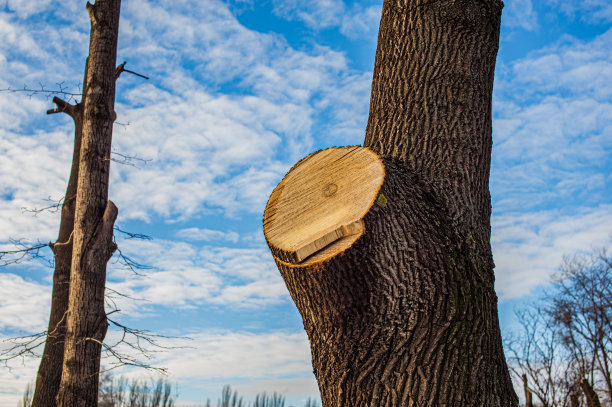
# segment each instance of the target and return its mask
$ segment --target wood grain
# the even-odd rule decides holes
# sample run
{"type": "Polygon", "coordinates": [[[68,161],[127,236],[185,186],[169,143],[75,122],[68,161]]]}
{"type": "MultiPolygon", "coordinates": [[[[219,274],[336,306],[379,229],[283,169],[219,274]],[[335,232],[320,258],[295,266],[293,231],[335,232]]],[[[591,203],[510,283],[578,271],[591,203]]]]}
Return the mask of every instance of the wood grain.
{"type": "Polygon", "coordinates": [[[278,257],[287,262],[296,263],[301,262],[339,240],[349,237],[354,241],[363,233],[364,226],[361,220],[376,198],[384,177],[384,167],[378,155],[369,149],[359,146],[324,149],[309,155],[292,168],[272,193],[264,214],[264,232],[268,243],[278,257]]]}

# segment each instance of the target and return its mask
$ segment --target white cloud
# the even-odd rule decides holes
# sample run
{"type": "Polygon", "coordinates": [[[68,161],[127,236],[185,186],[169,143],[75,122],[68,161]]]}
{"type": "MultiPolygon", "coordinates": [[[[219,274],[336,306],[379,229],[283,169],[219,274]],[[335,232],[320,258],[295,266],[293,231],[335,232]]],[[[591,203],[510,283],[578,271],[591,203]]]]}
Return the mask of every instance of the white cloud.
{"type": "MultiPolygon", "coordinates": [[[[129,67],[152,77],[150,84],[126,74],[118,82],[118,122],[130,124],[115,126],[114,151],[153,160],[137,169],[112,163],[110,196],[119,206],[121,220],[140,219],[148,221],[156,214],[171,220],[184,220],[204,214],[217,213],[234,216],[242,211],[261,213],[270,191],[294,162],[309,153],[317,139],[339,144],[361,142],[367,111],[370,76],[351,72],[344,55],[325,47],[314,47],[311,51],[293,50],[282,37],[248,30],[230,13],[226,4],[212,0],[196,8],[185,2],[157,4],[141,1],[126,3],[122,11],[119,57],[129,58],[129,67]],[[232,81],[244,95],[224,95],[213,87],[232,81]],[[333,118],[333,124],[320,127],[327,118],[333,118]]],[[[25,71],[19,74],[33,83],[51,71],[51,81],[61,75],[80,79],[82,63],[67,63],[83,45],[69,47],[72,54],[55,54],[61,41],[57,29],[43,24],[38,31],[25,29],[18,20],[10,23],[11,40],[2,53],[6,64],[22,63],[9,55],[21,37],[28,38],[27,48],[36,50],[36,63],[23,64],[25,71]],[[48,37],[52,45],[50,52],[41,46],[48,37]]],[[[34,124],[40,128],[53,126],[52,119],[32,120],[50,106],[45,100],[6,108],[0,116],[0,122],[25,134],[34,132],[34,124]]],[[[47,196],[62,197],[67,171],[51,182],[25,171],[19,176],[27,180],[29,194],[22,200],[2,201],[9,213],[47,196]]],[[[66,139],[61,145],[62,153],[58,155],[48,148],[50,140],[41,140],[37,155],[32,169],[44,173],[47,168],[54,168],[55,175],[69,160],[71,124],[64,124],[62,130],[66,139]]],[[[24,147],[4,151],[14,156],[1,171],[11,189],[16,181],[7,176],[18,165],[16,155],[24,156],[24,147]]],[[[85,44],[87,35],[76,22],[59,28],[85,44]]],[[[6,132],[0,137],[8,143],[22,143],[6,132]]],[[[13,223],[3,230],[23,230],[23,226],[13,223]]],[[[18,79],[4,78],[11,86],[18,79]]]]}
{"type": "Polygon", "coordinates": [[[215,97],[202,92],[187,94],[182,98],[161,94],[162,101],[144,108],[125,111],[122,119],[131,124],[125,128],[116,128],[115,150],[153,160],[137,169],[127,166],[112,166],[111,197],[118,204],[122,219],[137,218],[148,220],[153,213],[172,218],[187,219],[196,214],[210,212],[214,207],[231,216],[239,211],[262,213],[268,195],[290,165],[290,162],[280,163],[273,158],[283,143],[299,151],[284,159],[302,155],[306,147],[299,140],[302,125],[308,129],[310,120],[306,114],[290,104],[283,107],[252,96],[239,98],[215,97]],[[282,140],[278,134],[286,136],[282,140]]]}
{"type": "Polygon", "coordinates": [[[597,201],[605,184],[606,158],[612,148],[612,141],[606,136],[612,129],[612,104],[598,102],[594,100],[566,99],[550,97],[535,105],[519,107],[514,112],[509,112],[513,107],[509,106],[503,117],[494,121],[495,130],[491,186],[496,210],[527,208],[558,200],[580,199],[588,202],[597,201]]]}
{"type": "Polygon", "coordinates": [[[44,12],[47,7],[51,2],[53,0],[4,0],[0,2],[0,7],[8,7],[8,10],[16,13],[21,18],[25,18],[31,15],[39,13],[44,12]]]}
{"type": "Polygon", "coordinates": [[[58,233],[59,213],[44,212],[36,216],[28,212],[24,212],[23,208],[33,209],[46,207],[52,204],[45,199],[59,200],[63,197],[70,169],[70,158],[72,154],[72,137],[60,131],[52,132],[37,132],[31,135],[22,135],[0,129],[0,154],[3,158],[0,163],[0,241],[6,241],[10,238],[32,242],[37,240],[46,241],[53,241],[58,233]]]}
{"type": "Polygon", "coordinates": [[[492,220],[492,243],[496,268],[496,290],[500,295],[502,301],[532,295],[537,288],[550,283],[550,276],[556,271],[564,256],[608,245],[612,236],[612,205],[602,205],[594,209],[584,208],[571,215],[564,214],[557,210],[494,216],[492,220]]]}
{"type": "Polygon", "coordinates": [[[301,21],[309,27],[318,30],[336,26],[341,23],[345,7],[342,0],[273,0],[275,14],[288,20],[293,21],[297,20],[301,21]]]}
{"type": "Polygon", "coordinates": [[[552,6],[558,7],[561,11],[573,18],[577,16],[583,20],[592,23],[604,23],[612,21],[612,4],[607,0],[547,0],[547,3],[552,6]]]}
{"type": "Polygon", "coordinates": [[[382,8],[381,4],[372,5],[367,7],[363,7],[359,3],[355,3],[343,16],[340,31],[343,35],[353,40],[362,38],[366,38],[374,41],[376,40],[381,18],[382,8]]]}
{"type": "Polygon", "coordinates": [[[245,332],[202,332],[188,335],[191,340],[184,340],[178,339],[172,340],[172,346],[183,346],[191,348],[180,352],[175,352],[171,355],[162,355],[159,361],[162,366],[167,366],[172,374],[182,377],[203,380],[218,378],[238,378],[267,379],[277,376],[294,376],[311,374],[310,351],[305,332],[297,333],[273,332],[261,334],[256,334],[245,332]]]}
{"type": "Polygon", "coordinates": [[[532,295],[536,289],[549,283],[550,276],[560,264],[563,256],[608,243],[612,218],[612,207],[601,203],[610,201],[606,196],[606,185],[610,182],[608,158],[612,147],[612,105],[609,100],[612,93],[612,29],[586,42],[565,36],[557,43],[529,55],[507,66],[502,64],[501,74],[496,80],[494,104],[494,142],[491,175],[491,189],[493,201],[493,247],[496,266],[496,287],[503,300],[532,295]]]}
{"type": "MultiPolygon", "coordinates": [[[[221,386],[231,381],[233,388],[238,390],[240,394],[250,398],[264,389],[282,392],[290,396],[318,396],[318,389],[312,371],[310,349],[305,332],[295,333],[276,331],[261,333],[221,331],[199,331],[188,334],[189,339],[179,338],[160,340],[162,345],[173,348],[159,353],[153,353],[150,361],[153,366],[168,368],[169,381],[178,383],[180,393],[182,386],[197,385],[201,398],[190,401],[197,402],[204,402],[206,393],[211,398],[219,393],[221,386]]],[[[11,369],[0,369],[0,406],[14,406],[28,381],[33,380],[39,361],[35,359],[25,359],[25,366],[15,363],[11,365],[11,369]]],[[[145,372],[131,368],[123,368],[115,371],[116,376],[124,374],[129,377],[142,377],[145,372]]],[[[118,351],[138,356],[133,349],[118,347],[118,351]]],[[[109,332],[107,342],[111,343],[117,332],[109,332]]],[[[185,403],[188,396],[181,396],[178,401],[185,403]]]]}
{"type": "Polygon", "coordinates": [[[17,275],[4,271],[0,273],[0,329],[5,330],[28,332],[40,332],[46,330],[48,321],[51,297],[51,287],[49,286],[26,280],[17,275]]]}
{"type": "MultiPolygon", "coordinates": [[[[0,12],[0,36],[3,40],[0,44],[0,65],[3,73],[0,83],[3,87],[20,88],[25,85],[29,88],[39,89],[43,87],[49,90],[60,90],[58,83],[62,83],[62,88],[70,92],[79,92],[75,85],[82,82],[84,62],[88,50],[89,21],[84,7],[78,14],[69,6],[65,6],[58,3],[44,10],[44,16],[37,16],[33,21],[20,19],[20,14],[15,15],[0,12]],[[56,19],[57,25],[53,26],[40,21],[57,11],[59,15],[56,19]]],[[[23,1],[24,11],[31,4],[38,8],[37,2],[23,1]]]]}
{"type": "Polygon", "coordinates": [[[516,210],[579,200],[582,206],[600,202],[609,172],[606,159],[612,149],[612,139],[608,136],[612,131],[612,55],[612,29],[587,43],[569,39],[516,62],[498,79],[494,104],[494,141],[491,185],[495,210],[516,210]]]}
{"type": "MultiPolygon", "coordinates": [[[[0,369],[0,407],[15,407],[21,399],[26,386],[28,382],[33,383],[36,377],[36,373],[39,363],[39,359],[28,358],[21,360],[17,360],[11,363],[9,368],[3,366],[0,369]]],[[[0,349],[6,344],[4,336],[0,336],[0,349]]]]}
{"type": "Polygon", "coordinates": [[[142,264],[154,266],[154,269],[144,272],[145,276],[138,276],[114,266],[110,269],[108,287],[129,296],[147,300],[144,306],[124,299],[117,299],[119,308],[128,313],[145,312],[148,305],[157,305],[189,308],[205,304],[213,304],[234,307],[260,307],[287,301],[289,297],[283,281],[267,248],[257,248],[197,247],[183,242],[155,241],[124,241],[120,243],[125,254],[134,253],[133,258],[142,264]]]}
{"type": "Polygon", "coordinates": [[[534,31],[539,28],[538,19],[538,15],[533,9],[532,0],[512,0],[505,3],[505,7],[502,16],[502,24],[508,27],[518,27],[528,31],[534,31]]]}
{"type": "Polygon", "coordinates": [[[355,2],[349,7],[341,0],[274,0],[274,14],[290,21],[301,21],[308,27],[315,30],[321,30],[335,27],[339,28],[341,34],[353,40],[362,39],[375,40],[381,16],[382,4],[376,4],[368,6],[355,2]]]}
{"type": "Polygon", "coordinates": [[[156,364],[168,368],[171,380],[178,381],[180,391],[182,385],[196,384],[199,389],[199,397],[193,400],[180,396],[179,401],[205,402],[205,397],[213,398],[218,395],[221,387],[231,381],[232,388],[236,390],[247,399],[252,398],[263,389],[280,392],[293,397],[300,396],[304,398],[318,395],[318,388],[312,372],[310,349],[305,332],[291,333],[275,331],[258,334],[247,332],[206,331],[189,334],[190,340],[174,339],[169,345],[186,347],[162,354],[155,360],[156,364]]]}
{"type": "Polygon", "coordinates": [[[603,101],[608,100],[612,94],[612,29],[609,30],[587,42],[581,41],[569,36],[564,36],[558,43],[533,53],[528,56],[513,63],[511,77],[504,81],[498,81],[501,90],[512,95],[518,100],[523,100],[527,97],[535,97],[550,93],[570,92],[576,94],[586,95],[603,101]]]}
{"type": "Polygon", "coordinates": [[[236,243],[240,239],[240,235],[238,233],[231,231],[227,232],[202,228],[192,227],[190,228],[182,229],[176,233],[176,236],[183,239],[191,241],[228,241],[236,243]]]}

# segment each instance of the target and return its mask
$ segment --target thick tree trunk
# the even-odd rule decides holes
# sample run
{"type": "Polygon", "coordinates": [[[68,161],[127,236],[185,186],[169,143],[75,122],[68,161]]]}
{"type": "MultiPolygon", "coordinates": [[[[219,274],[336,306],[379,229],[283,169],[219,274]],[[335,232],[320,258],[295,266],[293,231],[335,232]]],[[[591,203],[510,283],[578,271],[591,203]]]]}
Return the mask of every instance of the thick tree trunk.
{"type": "Polygon", "coordinates": [[[502,4],[500,0],[386,0],[383,7],[372,87],[370,111],[364,144],[383,156],[402,159],[405,165],[435,187],[441,199],[445,200],[456,224],[462,228],[466,239],[474,239],[485,257],[490,257],[490,196],[488,187],[491,151],[491,107],[494,69],[498,45],[502,4]]]}
{"type": "MultiPolygon", "coordinates": [[[[491,99],[502,3],[497,0],[443,0],[439,1],[385,0],[383,7],[374,74],[370,115],[364,144],[382,157],[385,176],[376,201],[363,217],[364,231],[343,250],[324,249],[326,255],[318,254],[299,262],[284,254],[269,234],[279,197],[290,193],[292,172],[311,164],[314,154],[298,163],[273,192],[264,215],[264,231],[278,267],[301,314],[311,345],[314,371],[325,407],[350,406],[514,406],[518,404],[503,353],[497,310],[490,239],[490,198],[488,187],[491,146],[491,99]]],[[[333,177],[334,173],[312,172],[312,177],[333,177]]],[[[308,200],[310,195],[321,191],[304,191],[303,199],[308,200]]]]}
{"type": "Polygon", "coordinates": [[[107,263],[116,247],[112,239],[114,222],[117,215],[117,208],[108,198],[108,189],[113,122],[115,118],[114,108],[116,71],[115,67],[120,6],[120,0],[97,0],[95,5],[87,4],[91,22],[90,48],[87,69],[87,86],[84,90],[85,100],[83,115],[83,135],[80,158],[76,205],[67,325],[62,376],[57,401],[58,406],[96,406],[98,396],[98,379],[102,342],[108,329],[104,305],[104,295],[107,263]]]}
{"type": "MultiPolygon", "coordinates": [[[[72,236],[74,225],[79,162],[82,135],[83,113],[83,108],[84,97],[78,105],[71,105],[58,98],[53,98],[57,108],[48,112],[49,114],[62,112],[67,114],[73,118],[75,126],[75,134],[73,155],[71,169],[67,188],[62,207],[59,234],[56,243],[51,246],[54,254],[55,266],[53,277],[52,298],[49,322],[46,341],[37,376],[35,390],[32,402],[32,407],[55,407],[60,384],[64,354],[64,346],[69,294],[70,272],[72,257],[72,236]]],[[[87,86],[85,77],[83,89],[87,86]]]]}
{"type": "MultiPolygon", "coordinates": [[[[277,247],[271,246],[277,265],[300,312],[311,344],[314,372],[318,381],[324,406],[511,406],[517,403],[501,349],[495,305],[496,298],[484,271],[472,257],[475,249],[453,227],[450,215],[433,188],[401,163],[392,159],[382,158],[385,176],[376,201],[363,217],[364,231],[357,239],[343,238],[300,262],[293,262],[277,247]],[[347,239],[353,240],[347,247],[333,248],[347,239]]],[[[288,194],[289,187],[284,179],[272,195],[267,208],[264,230],[270,230],[270,221],[278,192],[288,194]]],[[[313,154],[296,165],[292,171],[312,161],[313,154]]],[[[319,177],[333,177],[333,172],[319,177]]],[[[305,191],[305,201],[311,192],[305,191]]]]}

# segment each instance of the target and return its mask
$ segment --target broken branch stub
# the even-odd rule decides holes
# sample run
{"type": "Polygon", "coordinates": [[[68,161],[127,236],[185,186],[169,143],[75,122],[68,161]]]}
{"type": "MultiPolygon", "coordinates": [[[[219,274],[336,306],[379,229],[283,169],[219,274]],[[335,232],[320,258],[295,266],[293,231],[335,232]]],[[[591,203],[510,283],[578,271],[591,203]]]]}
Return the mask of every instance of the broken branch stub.
{"type": "Polygon", "coordinates": [[[359,146],[335,147],[315,152],[301,160],[289,171],[271,194],[264,213],[264,232],[268,245],[276,258],[285,262],[304,265],[320,262],[335,256],[350,247],[363,233],[365,229],[363,218],[376,200],[385,175],[384,165],[379,156],[370,149],[359,146]]]}

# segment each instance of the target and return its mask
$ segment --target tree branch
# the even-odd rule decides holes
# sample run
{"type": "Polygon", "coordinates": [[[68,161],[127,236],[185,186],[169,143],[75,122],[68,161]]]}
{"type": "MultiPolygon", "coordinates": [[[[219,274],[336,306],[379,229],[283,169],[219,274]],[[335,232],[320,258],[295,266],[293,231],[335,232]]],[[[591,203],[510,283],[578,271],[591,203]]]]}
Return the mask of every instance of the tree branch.
{"type": "Polygon", "coordinates": [[[72,105],[56,96],[52,100],[55,106],[54,109],[47,110],[47,114],[64,113],[68,114],[71,117],[76,121],[76,117],[78,109],[78,105],[72,105]]]}
{"type": "Polygon", "coordinates": [[[9,242],[14,245],[21,248],[13,250],[8,250],[0,251],[0,267],[2,267],[14,264],[18,264],[24,261],[34,259],[43,259],[52,266],[52,262],[44,256],[40,254],[40,250],[46,247],[49,247],[51,243],[39,243],[35,245],[29,246],[22,243],[22,239],[9,239],[9,242]]]}
{"type": "Polygon", "coordinates": [[[142,78],[146,80],[149,80],[150,78],[144,75],[135,72],[130,70],[125,69],[126,61],[123,62],[123,63],[119,65],[116,69],[116,79],[117,77],[118,79],[122,72],[127,72],[142,78]]]}

